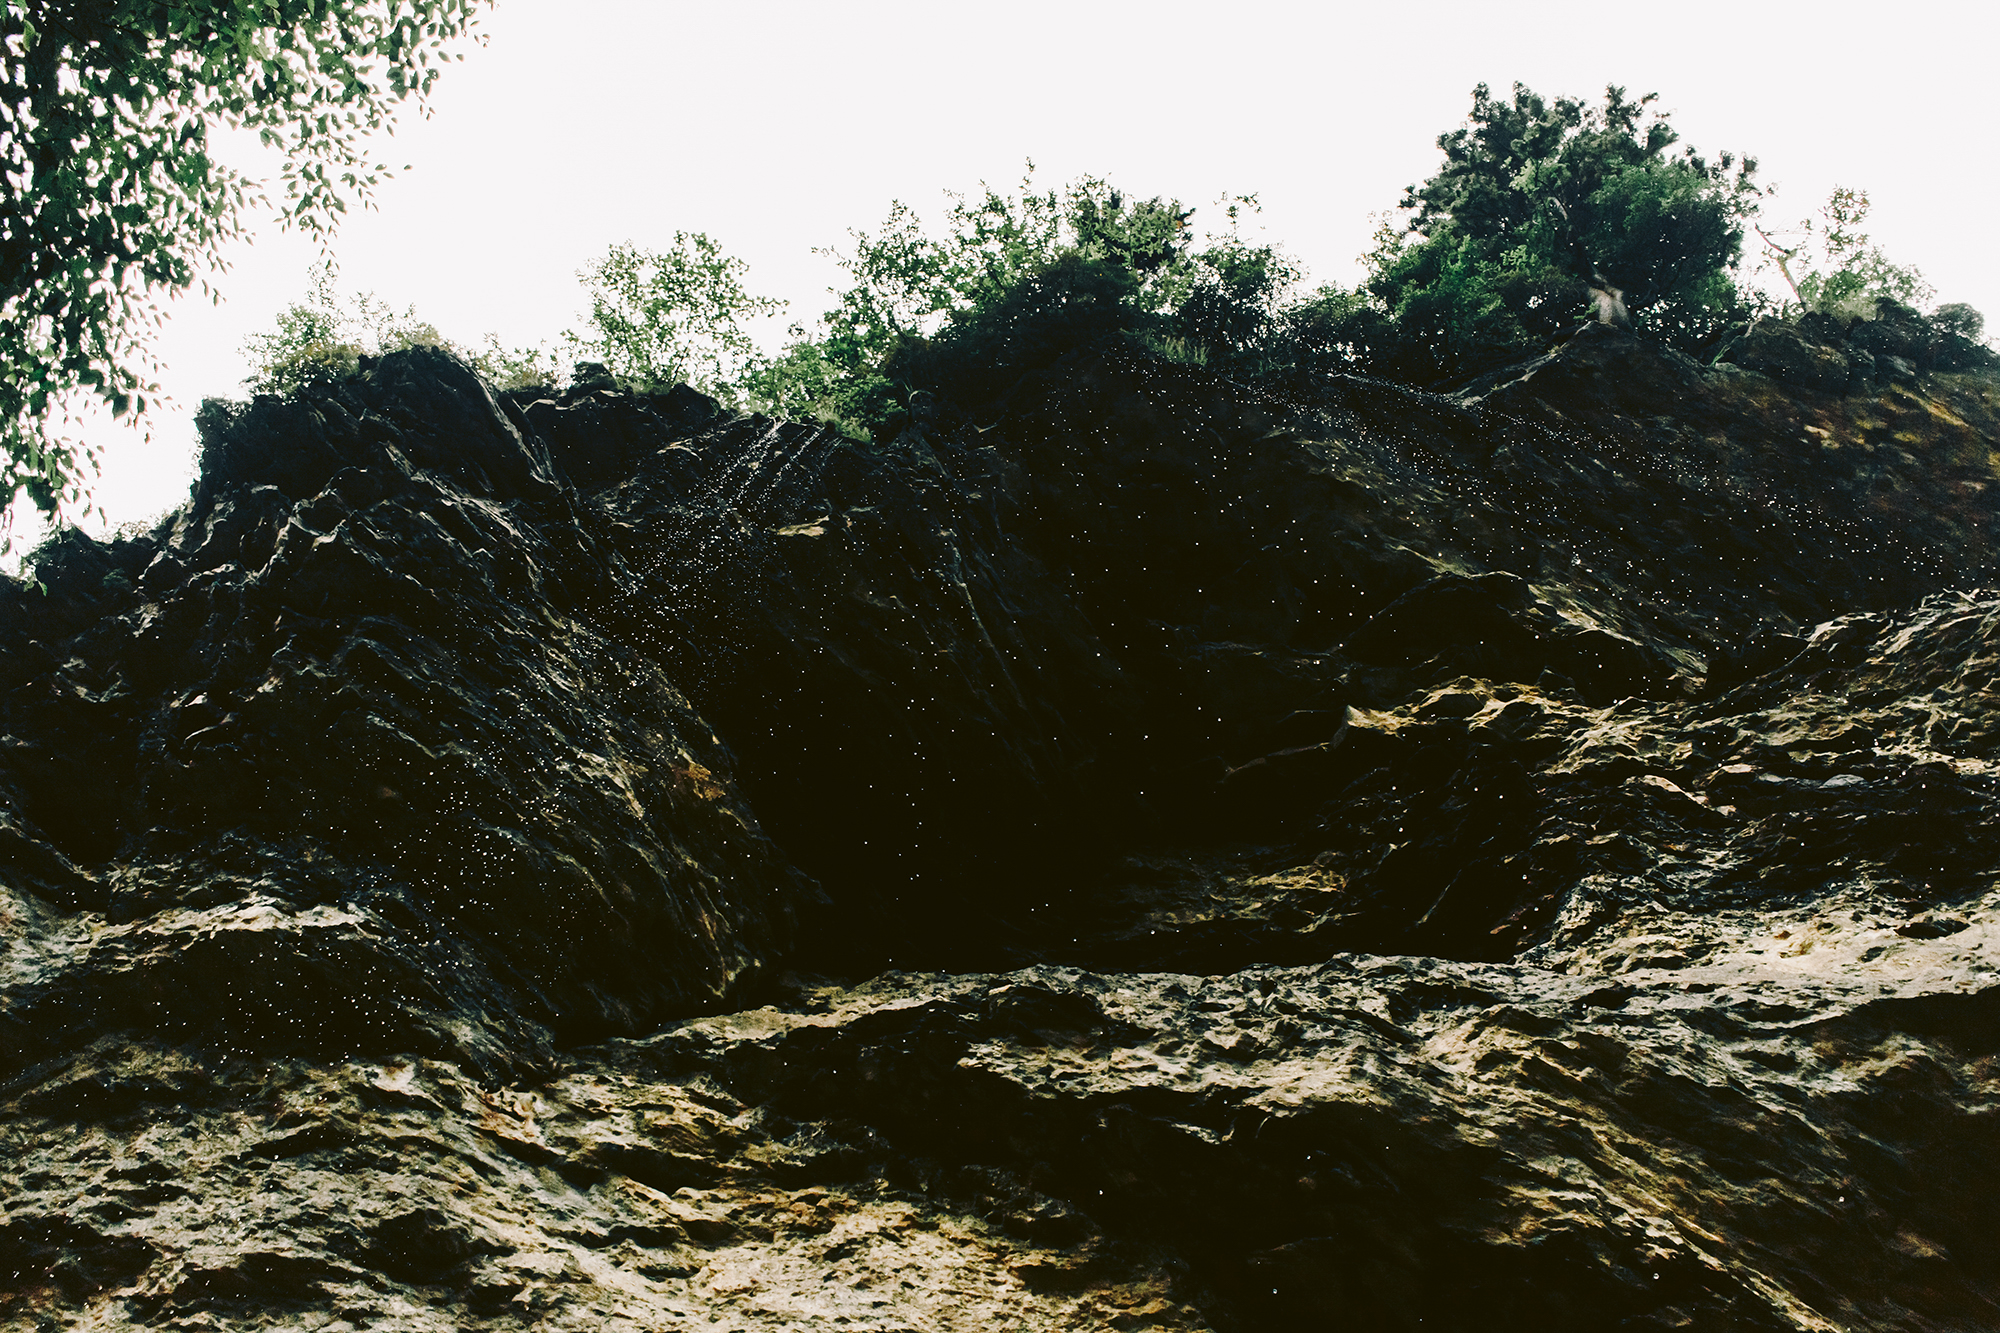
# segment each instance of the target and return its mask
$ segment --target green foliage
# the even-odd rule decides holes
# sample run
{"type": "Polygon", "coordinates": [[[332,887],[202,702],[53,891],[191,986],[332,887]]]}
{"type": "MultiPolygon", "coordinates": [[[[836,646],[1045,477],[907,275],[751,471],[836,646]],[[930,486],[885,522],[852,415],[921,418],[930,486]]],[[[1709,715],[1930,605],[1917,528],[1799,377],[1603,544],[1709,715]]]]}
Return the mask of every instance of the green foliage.
{"type": "Polygon", "coordinates": [[[445,340],[433,324],[420,318],[412,306],[398,311],[366,292],[343,301],[335,290],[333,264],[326,260],[310,268],[305,298],[279,314],[275,331],[250,335],[242,349],[253,370],[244,383],[255,393],[289,394],[333,383],[356,370],[361,356],[382,354],[414,347],[442,347],[476,364],[477,359],[445,340]]]}
{"type": "Polygon", "coordinates": [[[484,336],[481,347],[468,353],[461,351],[475,371],[493,388],[502,392],[534,388],[555,388],[564,378],[556,353],[545,346],[504,347],[493,333],[484,336]]]}
{"type": "Polygon", "coordinates": [[[1274,340],[1288,369],[1311,374],[1368,369],[1379,370],[1394,363],[1400,353],[1400,331],[1395,322],[1364,289],[1352,290],[1326,285],[1280,313],[1274,340]]]}
{"type": "Polygon", "coordinates": [[[855,279],[827,318],[828,326],[864,341],[873,352],[886,354],[899,338],[936,332],[951,315],[991,305],[1064,254],[1075,253],[1131,271],[1157,305],[1174,289],[1189,236],[1185,228],[1191,213],[1175,201],[1130,199],[1100,178],[1086,177],[1059,189],[1035,190],[1032,162],[1017,190],[1005,195],[983,184],[976,200],[949,190],[943,237],[931,237],[914,211],[898,200],[878,233],[852,231],[853,253],[827,252],[855,279]]]}
{"type": "Polygon", "coordinates": [[[1853,318],[1873,318],[1878,302],[1884,298],[1914,307],[1935,293],[1916,269],[1892,263],[1862,229],[1872,205],[1866,192],[1842,186],[1835,188],[1817,216],[1800,222],[1795,243],[1787,248],[1780,240],[1760,231],[1769,261],[1777,268],[1794,296],[1798,310],[1853,318]]]}
{"type": "Polygon", "coordinates": [[[1237,222],[1256,200],[1225,198],[1229,232],[1198,249],[1189,224],[1193,211],[1166,197],[1135,198],[1092,176],[1055,189],[1036,189],[1032,163],[1018,187],[1006,194],[983,184],[977,197],[950,192],[942,227],[934,234],[909,206],[897,200],[879,231],[853,231],[851,252],[829,252],[852,280],[814,330],[794,327],[792,342],[778,357],[757,363],[743,379],[745,401],[761,410],[796,414],[802,406],[858,438],[893,430],[904,420],[913,391],[957,396],[987,392],[1023,368],[1046,363],[1073,347],[1115,339],[1170,350],[1174,359],[1220,365],[1254,355],[1298,269],[1272,247],[1252,244],[1238,235],[1237,222]]]}
{"type": "Polygon", "coordinates": [[[617,376],[636,383],[664,386],[685,382],[728,403],[740,397],[738,381],[753,370],[756,346],[743,326],[744,320],[778,313],[785,303],[750,294],[743,285],[747,264],[722,252],[716,241],[704,234],[676,232],[670,250],[650,251],[629,243],[613,245],[604,258],[579,274],[591,302],[586,332],[567,331],[562,338],[576,358],[601,362],[617,376]]]}
{"type": "Polygon", "coordinates": [[[1517,83],[1511,99],[1495,98],[1484,84],[1475,87],[1468,125],[1438,137],[1446,165],[1422,185],[1410,187],[1401,206],[1412,214],[1405,238],[1377,234],[1368,289],[1397,328],[1389,346],[1369,348],[1366,360],[1389,372],[1419,379],[1452,378],[1538,350],[1586,312],[1594,280],[1619,288],[1632,315],[1669,342],[1694,342],[1720,326],[1738,305],[1734,278],[1746,224],[1758,209],[1754,162],[1724,153],[1712,163],[1690,150],[1671,151],[1679,138],[1650,95],[1635,102],[1613,85],[1599,107],[1566,97],[1550,102],[1517,83]]]}
{"type": "MultiPolygon", "coordinates": [[[[743,284],[748,268],[703,233],[675,233],[671,248],[655,252],[630,243],[612,245],[604,257],[578,273],[589,301],[586,327],[561,334],[564,360],[598,362],[620,380],[645,388],[686,382],[728,403],[769,392],[784,409],[797,409],[809,401],[792,383],[809,378],[803,354],[779,364],[760,360],[744,322],[780,310],[783,303],[749,293],[743,284]]],[[[276,331],[254,335],[243,348],[254,369],[247,382],[254,392],[287,393],[332,382],[358,369],[359,358],[417,346],[442,347],[458,355],[498,390],[555,385],[562,380],[558,353],[543,346],[506,348],[490,333],[477,351],[453,344],[411,308],[399,312],[365,293],[343,302],[334,290],[330,263],[313,268],[306,297],[280,315],[276,331]]]]}
{"type": "Polygon", "coordinates": [[[406,100],[422,105],[442,64],[441,47],[469,31],[480,0],[264,0],[10,0],[0,26],[0,175],[10,182],[0,206],[0,498],[23,489],[46,511],[82,505],[96,456],[63,424],[68,410],[94,398],[119,415],[143,412],[152,388],[148,335],[163,295],[185,290],[243,228],[243,216],[263,190],[211,157],[209,133],[216,126],[250,129],[285,155],[278,206],[286,222],[324,239],[353,200],[365,200],[386,170],[363,154],[364,141],[406,100]]]}
{"type": "Polygon", "coordinates": [[[1286,296],[1304,274],[1297,264],[1272,246],[1251,244],[1240,236],[1239,225],[1243,210],[1257,208],[1254,196],[1225,202],[1229,231],[1176,265],[1178,284],[1163,312],[1173,335],[1187,345],[1205,349],[1204,363],[1227,367],[1247,363],[1266,350],[1277,328],[1276,319],[1286,296]]]}
{"type": "Polygon", "coordinates": [[[338,381],[355,370],[365,348],[352,336],[355,316],[343,308],[334,288],[332,265],[324,262],[310,269],[306,296],[279,314],[274,332],[251,334],[241,349],[253,372],[243,382],[254,393],[288,394],[338,381]]]}
{"type": "MultiPolygon", "coordinates": [[[[956,310],[935,338],[905,338],[882,364],[883,377],[908,392],[922,389],[959,402],[979,401],[1002,391],[1023,371],[1047,366],[1074,348],[1104,344],[1139,326],[1140,281],[1124,264],[1073,249],[1062,252],[976,306],[956,310]]],[[[878,430],[894,430],[901,419],[892,407],[886,417],[871,424],[878,430]]]]}
{"type": "Polygon", "coordinates": [[[1942,331],[1975,344],[1982,343],[1985,327],[1985,320],[1983,314],[1968,304],[1960,302],[1942,304],[1933,312],[1932,321],[1942,331]]]}
{"type": "Polygon", "coordinates": [[[1362,362],[1372,373],[1422,382],[1486,368],[1539,350],[1575,321],[1589,295],[1585,282],[1517,247],[1494,257],[1474,239],[1446,227],[1435,236],[1402,252],[1391,268],[1371,282],[1368,289],[1381,300],[1394,330],[1390,341],[1368,340],[1362,362]]]}
{"type": "Polygon", "coordinates": [[[306,296],[280,313],[274,330],[249,336],[242,351],[252,370],[243,382],[254,393],[291,394],[335,383],[359,369],[360,358],[418,347],[443,348],[464,360],[497,390],[556,384],[560,377],[555,353],[543,347],[506,349],[493,334],[486,335],[481,350],[471,350],[447,340],[432,323],[419,317],[413,306],[398,311],[367,292],[343,299],[335,288],[333,264],[325,260],[309,269],[306,296]]]}
{"type": "Polygon", "coordinates": [[[818,419],[856,438],[867,439],[867,421],[878,419],[893,409],[893,387],[886,378],[869,370],[864,356],[851,341],[843,344],[830,337],[819,340],[810,339],[803,325],[793,324],[787,332],[790,340],[777,357],[755,359],[736,382],[740,403],[745,409],[797,420],[818,419]]]}

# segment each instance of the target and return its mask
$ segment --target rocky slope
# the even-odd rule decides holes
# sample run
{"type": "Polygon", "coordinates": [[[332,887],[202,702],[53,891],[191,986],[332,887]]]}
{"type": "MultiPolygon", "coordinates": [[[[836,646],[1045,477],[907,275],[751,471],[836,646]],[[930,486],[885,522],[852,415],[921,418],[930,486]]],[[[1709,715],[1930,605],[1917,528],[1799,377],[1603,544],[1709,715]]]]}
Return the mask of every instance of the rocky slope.
{"type": "Polygon", "coordinates": [[[1600,329],[1450,399],[1344,378],[1274,399],[1186,367],[1084,353],[880,446],[611,386],[497,397],[441,353],[398,353],[327,394],[206,411],[202,475],[190,503],[153,533],[104,544],[69,535],[0,596],[0,1176],[0,1327],[1094,1328],[1983,1329],[2000,1325],[1997,1137],[1995,653],[2000,380],[1987,372],[1788,378],[1773,329],[1710,368],[1600,329]]]}

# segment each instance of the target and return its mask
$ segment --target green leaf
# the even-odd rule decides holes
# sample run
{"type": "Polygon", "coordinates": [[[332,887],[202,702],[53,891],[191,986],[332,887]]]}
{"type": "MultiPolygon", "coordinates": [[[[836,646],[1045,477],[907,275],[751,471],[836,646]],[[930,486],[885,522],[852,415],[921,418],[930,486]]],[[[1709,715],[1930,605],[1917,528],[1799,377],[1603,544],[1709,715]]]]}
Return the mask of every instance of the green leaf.
{"type": "Polygon", "coordinates": [[[267,194],[206,156],[207,130],[214,122],[253,128],[263,145],[289,152],[283,222],[324,237],[355,199],[365,203],[382,170],[362,154],[368,128],[388,122],[417,80],[435,76],[432,48],[467,31],[484,0],[200,0],[109,6],[123,24],[89,40],[18,17],[21,46],[53,62],[54,77],[0,81],[0,176],[31,182],[0,222],[0,241],[25,242],[0,269],[0,432],[10,476],[27,470],[50,481],[34,495],[46,507],[85,503],[94,452],[58,434],[56,407],[96,398],[120,413],[146,411],[147,397],[134,394],[163,302],[220,259],[221,247],[243,231],[245,212],[267,194]],[[368,51],[389,52],[388,63],[368,63],[368,51]]]}

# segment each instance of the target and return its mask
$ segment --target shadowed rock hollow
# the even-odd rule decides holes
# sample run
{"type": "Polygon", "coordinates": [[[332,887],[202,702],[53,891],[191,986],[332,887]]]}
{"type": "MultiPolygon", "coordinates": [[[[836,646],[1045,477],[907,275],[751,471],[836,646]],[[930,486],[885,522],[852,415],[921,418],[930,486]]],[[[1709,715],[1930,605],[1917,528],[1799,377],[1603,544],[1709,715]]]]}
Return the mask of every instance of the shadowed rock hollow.
{"type": "Polygon", "coordinates": [[[1350,377],[1275,399],[1189,367],[1079,354],[952,418],[864,447],[812,426],[727,415],[690,391],[495,395],[442,353],[397,353],[327,393],[206,409],[202,473],[189,504],[147,536],[62,539],[0,597],[0,1073],[5,1082],[0,1327],[346,1327],[749,1328],[1976,1329],[1999,1324],[1996,956],[1995,492],[2000,383],[1986,372],[1812,383],[1685,359],[1599,328],[1448,399],[1350,377]]]}

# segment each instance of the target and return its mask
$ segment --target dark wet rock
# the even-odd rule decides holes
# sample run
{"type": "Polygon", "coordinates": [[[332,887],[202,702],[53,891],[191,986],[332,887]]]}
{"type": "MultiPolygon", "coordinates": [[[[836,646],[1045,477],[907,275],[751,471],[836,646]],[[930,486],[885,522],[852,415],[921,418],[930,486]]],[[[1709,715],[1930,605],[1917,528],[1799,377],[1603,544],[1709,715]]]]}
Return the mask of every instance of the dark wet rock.
{"type": "Polygon", "coordinates": [[[1448,397],[1342,376],[1278,400],[1188,367],[1091,353],[1030,373],[964,420],[934,404],[876,446],[586,375],[568,392],[495,395],[439,353],[388,356],[330,392],[204,410],[204,471],[189,505],[143,538],[61,538],[0,606],[0,1326],[540,1328],[930,1328],[1961,1329],[2000,1323],[1990,1099],[2000,803],[1995,382],[1947,368],[1918,326],[1887,310],[1879,320],[1745,331],[1750,348],[1844,337],[1840,383],[1697,364],[1605,327],[1448,397]]]}
{"type": "Polygon", "coordinates": [[[1848,359],[1835,348],[1812,336],[1811,329],[1773,319],[1759,319],[1723,354],[1731,363],[1765,374],[1791,387],[1822,392],[1840,392],[1846,387],[1850,370],[1848,359]]]}
{"type": "Polygon", "coordinates": [[[1346,956],[1309,969],[1260,969],[1217,979],[1043,971],[1004,977],[890,978],[830,999],[827,1015],[764,1014],[698,1022],[627,1049],[639,1068],[715,1078],[737,1096],[793,1114],[863,1120],[911,1151],[1023,1168],[1093,1222],[1190,1256],[1188,1290],[1216,1327],[1629,1327],[1893,1327],[1899,1320],[1946,1327],[1958,1312],[1992,1310],[1987,1207],[1959,1193],[1955,1165],[1990,1152],[1961,1045],[1989,1039],[1992,972],[1960,969],[1953,952],[1933,942],[1897,945],[1907,983],[1865,983],[1756,963],[1649,973],[1620,986],[1514,968],[1346,956]],[[1026,986],[1103,1016],[1056,1039],[1007,1033],[995,1020],[995,999],[1026,986]]]}
{"type": "Polygon", "coordinates": [[[992,449],[938,447],[914,434],[886,450],[863,449],[814,427],[741,419],[721,424],[698,439],[699,471],[683,479],[681,451],[669,445],[605,499],[639,586],[627,613],[721,735],[758,760],[744,771],[747,793],[764,824],[819,879],[844,886],[840,909],[823,924],[840,949],[894,954],[899,935],[1002,959],[1018,933],[994,922],[1047,899],[1046,883],[1142,816],[1136,806],[1141,769],[1112,747],[1145,731],[1141,692],[1049,569],[1004,528],[1019,472],[992,449]]]}
{"type": "Polygon", "coordinates": [[[1876,357],[1875,364],[1877,377],[1889,383],[1913,387],[1918,382],[1918,370],[1914,363],[1902,357],[1887,354],[1876,357]]]}
{"type": "Polygon", "coordinates": [[[1674,685],[1674,662],[1630,638],[1601,628],[1581,628],[1537,608],[1532,589],[1516,575],[1498,571],[1475,580],[1448,574],[1418,586],[1375,614],[1339,647],[1344,654],[1360,662],[1405,666],[1429,661],[1458,674],[1501,680],[1537,680],[1550,670],[1570,680],[1592,702],[1604,705],[1624,696],[1654,694],[1674,685]]]}
{"type": "Polygon", "coordinates": [[[1995,371],[2000,361],[1991,347],[1972,341],[1951,324],[1885,297],[1861,309],[1845,305],[1837,312],[1809,312],[1786,320],[1762,319],[1723,338],[1716,354],[1717,364],[1742,366],[1792,386],[1852,394],[1873,394],[1894,385],[1916,388],[1925,376],[1964,370],[1995,371]],[[1845,359],[1845,383],[1841,385],[1838,362],[1845,359]]]}
{"type": "Polygon", "coordinates": [[[445,1051],[496,1068],[546,1055],[549,1032],[626,1031],[734,995],[789,944],[793,912],[813,891],[771,848],[733,787],[733,759],[647,654],[619,635],[616,604],[630,580],[602,516],[578,508],[536,438],[523,436],[474,376],[440,356],[387,357],[334,395],[209,412],[202,476],[190,505],[163,527],[142,575],[121,585],[97,573],[128,554],[79,539],[37,570],[49,591],[6,590],[7,641],[32,645],[91,616],[57,651],[15,651],[1,706],[12,886],[74,913],[51,938],[22,940],[8,997],[0,1064],[12,1068],[109,1028],[150,1027],[254,1046],[445,1051]]]}
{"type": "MultiPolygon", "coordinates": [[[[662,436],[693,434],[722,414],[718,403],[683,384],[659,394],[622,393],[607,375],[580,379],[561,395],[542,390],[520,391],[507,396],[527,428],[547,444],[552,462],[561,476],[586,494],[622,483],[658,452],[662,436]]],[[[692,467],[683,467],[683,475],[692,475],[692,467]]]]}
{"type": "Polygon", "coordinates": [[[1879,306],[1878,317],[1857,321],[1845,331],[1845,340],[1853,346],[1869,351],[1877,357],[1895,357],[1911,364],[1929,360],[1926,354],[1930,338],[1917,313],[1888,301],[1879,306]]]}

